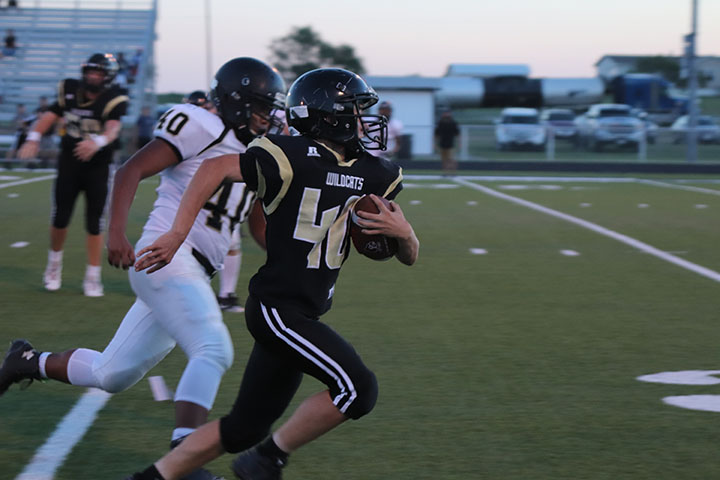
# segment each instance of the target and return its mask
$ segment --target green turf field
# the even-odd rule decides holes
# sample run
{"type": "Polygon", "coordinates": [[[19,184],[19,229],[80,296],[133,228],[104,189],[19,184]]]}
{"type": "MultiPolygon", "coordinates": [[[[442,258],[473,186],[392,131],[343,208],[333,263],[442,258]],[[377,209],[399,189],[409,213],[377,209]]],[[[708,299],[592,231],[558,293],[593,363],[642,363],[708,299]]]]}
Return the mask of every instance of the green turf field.
{"type": "MultiPolygon", "coordinates": [[[[719,477],[720,413],[679,408],[662,403],[667,396],[720,395],[720,384],[690,385],[638,382],[636,376],[687,370],[720,370],[720,273],[720,184],[701,176],[677,178],[654,175],[651,182],[580,179],[467,178],[409,177],[398,201],[421,239],[420,258],[410,269],[395,262],[374,262],[352,253],[339,279],[334,308],[323,318],[351,341],[378,375],[381,395],[375,410],[364,419],[348,423],[292,455],[285,479],[406,480],[529,479],[706,479],[719,477]]],[[[0,322],[0,350],[16,337],[29,338],[38,349],[58,351],[79,346],[102,349],[134,299],[124,272],[104,267],[105,298],[84,298],[81,286],[84,271],[83,204],[77,206],[65,254],[63,288],[53,293],[43,291],[41,279],[46,260],[51,179],[4,188],[14,178],[38,178],[48,173],[0,172],[0,322]],[[18,242],[30,242],[22,248],[10,248],[18,242]]],[[[61,480],[120,479],[165,453],[173,425],[172,405],[153,401],[146,379],[128,391],[113,395],[53,477],[61,480]]],[[[60,383],[35,384],[23,392],[15,385],[0,401],[0,478],[15,479],[84,392],[60,383]]],[[[235,364],[224,378],[212,417],[225,413],[232,403],[251,344],[241,315],[225,314],[236,348],[235,364]]],[[[131,215],[129,238],[134,242],[151,206],[157,179],[142,182],[131,215]]],[[[250,276],[262,262],[261,250],[246,239],[239,290],[243,297],[250,276]]],[[[174,352],[149,375],[162,375],[173,389],[185,364],[182,352],[174,352]]],[[[213,471],[231,478],[228,455],[210,464],[213,471]]],[[[301,397],[322,387],[309,377],[301,389],[301,397]]]]}

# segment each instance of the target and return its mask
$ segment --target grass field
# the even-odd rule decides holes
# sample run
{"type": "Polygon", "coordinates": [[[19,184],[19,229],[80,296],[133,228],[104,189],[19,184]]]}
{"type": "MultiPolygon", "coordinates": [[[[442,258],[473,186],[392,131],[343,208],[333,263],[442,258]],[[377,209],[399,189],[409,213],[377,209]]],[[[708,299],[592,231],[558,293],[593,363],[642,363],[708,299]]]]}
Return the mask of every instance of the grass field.
{"type": "MultiPolygon", "coordinates": [[[[686,180],[659,175],[644,183],[627,176],[606,183],[587,178],[563,179],[409,177],[398,200],[421,240],[420,259],[411,269],[394,262],[374,262],[352,253],[337,285],[335,306],[324,319],[353,343],[380,379],[380,399],[373,413],[357,422],[350,422],[293,455],[283,478],[364,480],[571,479],[663,479],[718,478],[719,470],[720,413],[677,408],[663,403],[665,396],[720,395],[720,386],[641,383],[637,376],[669,371],[720,370],[719,284],[720,278],[720,184],[698,175],[686,180]]],[[[77,207],[65,254],[63,288],[54,294],[42,290],[41,278],[46,258],[51,179],[5,187],[19,178],[39,178],[48,173],[0,172],[0,292],[0,350],[15,337],[27,337],[38,349],[57,351],[79,346],[102,349],[134,299],[124,272],[103,268],[106,296],[98,300],[82,296],[83,256],[82,203],[77,207]],[[22,248],[10,248],[18,242],[30,242],[22,248]]],[[[120,479],[165,453],[174,420],[170,403],[153,401],[146,379],[126,392],[113,395],[53,477],[61,480],[120,479]]],[[[15,386],[0,401],[0,478],[15,479],[84,391],[49,381],[22,391],[15,386]]],[[[241,315],[225,314],[236,348],[235,364],[224,378],[212,417],[223,415],[232,403],[251,343],[241,315]]],[[[151,206],[157,179],[142,182],[131,215],[129,238],[134,242],[151,206]]],[[[247,281],[263,260],[258,246],[246,241],[239,291],[244,297],[247,281]]],[[[173,389],[185,364],[182,352],[174,352],[150,374],[163,376],[173,389]]],[[[228,455],[210,464],[213,471],[231,478],[228,455]]],[[[310,377],[302,385],[300,398],[322,387],[310,377]]]]}

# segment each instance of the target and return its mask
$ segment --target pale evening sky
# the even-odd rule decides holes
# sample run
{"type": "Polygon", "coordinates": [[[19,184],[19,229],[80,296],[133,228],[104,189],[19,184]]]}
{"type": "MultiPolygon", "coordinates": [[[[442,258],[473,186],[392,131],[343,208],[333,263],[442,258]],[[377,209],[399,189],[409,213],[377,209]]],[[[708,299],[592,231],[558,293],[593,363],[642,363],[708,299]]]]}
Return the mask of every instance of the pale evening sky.
{"type": "MultiPolygon", "coordinates": [[[[357,2],[322,0],[275,1],[209,0],[212,31],[212,73],[227,60],[239,56],[251,56],[268,61],[270,41],[288,34],[292,27],[309,25],[332,45],[350,44],[363,61],[368,75],[405,75],[442,76],[450,63],[528,64],[533,77],[590,77],[595,75],[594,63],[605,54],[682,54],[682,38],[691,28],[691,0],[364,0],[357,2]]],[[[209,87],[206,71],[204,2],[199,0],[159,0],[156,52],[157,73],[157,92],[186,92],[209,87]]],[[[699,0],[698,55],[720,55],[720,0],[699,0]]]]}

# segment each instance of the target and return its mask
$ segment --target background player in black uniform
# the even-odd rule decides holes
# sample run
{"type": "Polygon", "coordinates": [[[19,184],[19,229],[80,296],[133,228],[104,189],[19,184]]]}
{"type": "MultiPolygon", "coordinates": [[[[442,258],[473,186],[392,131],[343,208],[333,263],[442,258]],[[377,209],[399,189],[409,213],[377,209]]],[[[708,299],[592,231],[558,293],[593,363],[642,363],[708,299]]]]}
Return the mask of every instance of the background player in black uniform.
{"type": "Polygon", "coordinates": [[[245,181],[249,188],[257,189],[266,216],[267,261],[252,279],[245,313],[248,328],[255,340],[236,401],[230,414],[197,430],[184,443],[142,473],[135,474],[134,479],[175,479],[226,452],[242,452],[231,465],[237,477],[247,480],[278,480],[290,453],[347,420],[360,418],[374,407],[378,393],[375,375],[366,367],[351,345],[318,318],[330,308],[336,279],[349,250],[348,215],[353,204],[364,194],[371,194],[381,213],[362,214],[365,233],[378,233],[399,239],[398,261],[411,266],[417,259],[419,242],[397,203],[388,209],[372,194],[392,199],[401,189],[401,169],[394,164],[366,153],[360,140],[384,144],[385,118],[376,116],[370,125],[361,119],[361,112],[378,101],[377,95],[357,74],[339,69],[318,69],[301,76],[289,90],[287,102],[288,123],[303,135],[294,137],[271,135],[254,141],[245,154],[222,156],[206,161],[197,172],[184,195],[171,230],[138,253],[137,271],[149,268],[149,274],[167,264],[185,238],[198,211],[223,180],[245,181]],[[306,372],[326,384],[328,388],[306,399],[287,421],[268,437],[272,424],[283,414],[306,372]]]}
{"type": "Polygon", "coordinates": [[[19,153],[21,159],[33,158],[37,155],[42,135],[60,118],[64,118],[66,133],[62,138],[60,155],[58,161],[58,173],[54,187],[54,201],[50,231],[50,248],[47,267],[44,274],[45,288],[50,291],[60,289],[63,249],[73,208],[79,192],[84,191],[86,196],[87,268],[83,285],[85,295],[95,297],[104,295],[100,275],[100,265],[103,243],[100,224],[107,196],[109,166],[122,125],[120,119],[126,113],[128,99],[127,92],[112,83],[118,71],[118,64],[111,54],[96,53],[92,55],[81,67],[82,76],[81,80],[67,79],[60,81],[56,102],[38,119],[19,153]]]}

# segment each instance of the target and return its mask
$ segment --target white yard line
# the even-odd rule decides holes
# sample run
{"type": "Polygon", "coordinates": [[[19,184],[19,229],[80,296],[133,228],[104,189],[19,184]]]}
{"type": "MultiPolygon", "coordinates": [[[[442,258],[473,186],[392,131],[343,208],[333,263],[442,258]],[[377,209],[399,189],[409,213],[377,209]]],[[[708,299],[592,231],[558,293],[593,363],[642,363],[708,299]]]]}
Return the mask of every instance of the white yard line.
{"type": "Polygon", "coordinates": [[[684,185],[680,185],[659,181],[647,179],[637,179],[637,182],[650,185],[668,188],[683,190],[720,196],[720,190],[711,189],[684,185]]]}
{"type": "Polygon", "coordinates": [[[554,176],[460,176],[424,175],[417,175],[409,174],[403,176],[404,179],[413,180],[430,180],[434,181],[441,180],[454,181],[455,179],[500,182],[514,181],[525,182],[567,182],[600,183],[632,183],[638,180],[632,177],[582,177],[564,176],[562,177],[554,176]]]}
{"type": "Polygon", "coordinates": [[[36,182],[38,181],[42,181],[50,179],[53,179],[57,176],[54,174],[50,175],[28,179],[20,180],[3,184],[0,184],[0,189],[5,188],[36,182]]]}
{"type": "Polygon", "coordinates": [[[62,420],[47,441],[38,449],[30,462],[15,480],[52,480],[56,471],[62,464],[75,445],[80,441],[110,397],[112,395],[99,389],[89,389],[62,420]]]}
{"type": "Polygon", "coordinates": [[[457,178],[453,180],[462,185],[481,192],[546,214],[564,220],[618,241],[644,252],[715,281],[720,282],[720,273],[675,256],[643,242],[593,223],[529,201],[500,192],[484,186],[475,184],[462,178],[457,178]]]}

